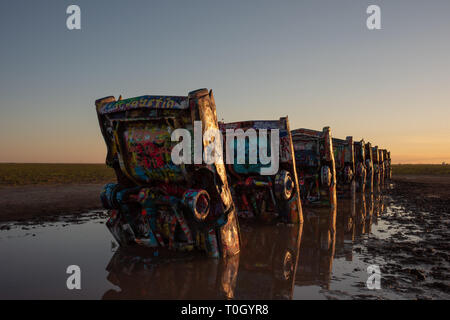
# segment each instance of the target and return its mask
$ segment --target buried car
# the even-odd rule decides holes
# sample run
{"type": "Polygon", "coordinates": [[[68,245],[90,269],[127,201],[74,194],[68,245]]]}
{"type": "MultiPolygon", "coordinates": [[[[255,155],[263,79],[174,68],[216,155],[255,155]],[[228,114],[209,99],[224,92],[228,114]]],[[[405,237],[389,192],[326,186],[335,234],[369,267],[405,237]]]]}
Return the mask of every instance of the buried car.
{"type": "Polygon", "coordinates": [[[299,181],[300,193],[303,204],[319,204],[327,206],[336,206],[336,173],[332,142],[331,131],[329,127],[324,127],[322,132],[308,129],[298,129],[291,131],[294,146],[295,160],[299,181]]]}
{"type": "Polygon", "coordinates": [[[365,154],[364,147],[365,149],[365,144],[364,140],[360,140],[362,141],[358,141],[354,142],[354,151],[355,173],[355,177],[356,191],[359,192],[363,192],[365,191],[366,179],[367,170],[366,169],[365,154]]]}
{"type": "MultiPolygon", "coordinates": [[[[172,138],[173,131],[180,128],[196,135],[194,128],[200,127],[200,135],[211,128],[218,130],[216,108],[212,91],[201,89],[189,93],[187,96],[143,96],[117,101],[111,96],[96,101],[96,108],[102,133],[107,146],[106,164],[114,169],[117,177],[117,183],[106,184],[101,194],[102,205],[111,212],[107,226],[120,246],[139,245],[153,248],[156,254],[168,250],[189,251],[195,248],[205,250],[210,257],[231,256],[239,252],[239,228],[234,205],[229,188],[224,164],[218,163],[209,164],[199,163],[193,164],[187,163],[175,164],[171,156],[175,143],[172,138]]],[[[202,137],[199,148],[203,151],[212,142],[202,137]]],[[[184,156],[192,157],[192,153],[184,156]]]]}
{"type": "Polygon", "coordinates": [[[373,192],[374,184],[374,166],[373,157],[372,146],[370,142],[366,142],[364,149],[365,156],[364,154],[366,166],[366,186],[369,192],[373,192]]]}
{"type": "Polygon", "coordinates": [[[337,195],[341,197],[347,197],[352,196],[352,194],[355,190],[355,171],[354,152],[353,137],[349,136],[344,140],[335,138],[332,139],[335,162],[337,179],[337,195]]]}
{"type": "Polygon", "coordinates": [[[385,179],[390,180],[392,176],[392,172],[391,163],[390,152],[385,149],[383,149],[384,157],[385,175],[385,179]]]}
{"type": "Polygon", "coordinates": [[[378,149],[378,153],[379,157],[378,156],[379,169],[380,175],[379,173],[380,185],[382,185],[384,184],[385,173],[385,169],[384,154],[382,149],[378,149]]]}
{"type": "Polygon", "coordinates": [[[380,159],[380,154],[378,148],[378,146],[374,146],[373,148],[372,146],[373,174],[373,180],[374,186],[378,192],[381,182],[381,174],[380,159]]]}
{"type": "Polygon", "coordinates": [[[294,162],[294,156],[292,140],[289,128],[288,117],[277,120],[265,121],[247,121],[228,123],[219,122],[219,126],[224,138],[226,149],[227,171],[234,201],[240,218],[256,218],[265,221],[279,220],[290,223],[303,223],[302,209],[297,179],[297,174],[294,162]]]}

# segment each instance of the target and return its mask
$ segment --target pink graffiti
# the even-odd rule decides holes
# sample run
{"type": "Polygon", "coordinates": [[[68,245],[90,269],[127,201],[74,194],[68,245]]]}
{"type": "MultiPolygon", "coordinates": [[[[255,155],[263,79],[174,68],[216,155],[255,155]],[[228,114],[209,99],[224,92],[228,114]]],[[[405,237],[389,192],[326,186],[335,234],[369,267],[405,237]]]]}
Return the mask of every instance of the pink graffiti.
{"type": "Polygon", "coordinates": [[[146,168],[162,168],[165,164],[165,157],[168,151],[163,147],[161,147],[152,142],[146,142],[144,143],[134,144],[130,145],[130,151],[135,154],[138,165],[142,166],[146,168]]]}

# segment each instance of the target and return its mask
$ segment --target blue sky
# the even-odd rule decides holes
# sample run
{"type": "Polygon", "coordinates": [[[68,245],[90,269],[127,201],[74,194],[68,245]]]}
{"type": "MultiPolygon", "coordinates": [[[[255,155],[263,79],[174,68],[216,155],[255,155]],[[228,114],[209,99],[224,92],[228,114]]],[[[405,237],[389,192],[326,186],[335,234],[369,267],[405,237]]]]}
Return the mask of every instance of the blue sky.
{"type": "Polygon", "coordinates": [[[304,127],[314,129],[331,126],[334,136],[342,138],[352,134],[356,140],[362,138],[392,150],[394,162],[450,162],[450,1],[358,1],[354,0],[306,1],[100,1],[48,1],[1,1],[0,6],[0,151],[0,162],[103,162],[106,150],[99,130],[94,107],[95,99],[109,95],[128,97],[147,94],[185,95],[189,91],[203,87],[212,88],[215,94],[219,118],[229,121],[256,119],[275,119],[288,114],[292,128],[304,127]],[[366,27],[366,9],[369,4],[380,5],[382,30],[369,31],[366,27]],[[81,7],[81,30],[69,31],[66,27],[66,7],[75,3],[81,7]]]}

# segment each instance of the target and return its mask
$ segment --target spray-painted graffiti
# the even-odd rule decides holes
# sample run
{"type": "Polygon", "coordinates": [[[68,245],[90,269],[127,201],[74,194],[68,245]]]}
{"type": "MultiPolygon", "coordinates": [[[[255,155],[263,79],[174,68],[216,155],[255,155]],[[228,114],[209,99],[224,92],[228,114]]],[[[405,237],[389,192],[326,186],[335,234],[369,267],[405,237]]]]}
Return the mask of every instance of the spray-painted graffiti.
{"type": "Polygon", "coordinates": [[[140,108],[147,108],[178,109],[184,109],[188,108],[188,101],[187,97],[183,96],[182,97],[178,96],[143,96],[134,98],[116,101],[104,104],[99,111],[102,114],[112,113],[117,112],[130,110],[140,108]]]}
{"type": "Polygon", "coordinates": [[[141,123],[142,124],[129,124],[123,134],[123,143],[125,147],[124,153],[127,157],[127,162],[129,166],[130,173],[137,179],[147,182],[157,179],[171,181],[179,181],[183,179],[181,168],[173,164],[171,160],[171,155],[172,145],[170,133],[173,128],[163,125],[159,128],[155,128],[141,123]]]}

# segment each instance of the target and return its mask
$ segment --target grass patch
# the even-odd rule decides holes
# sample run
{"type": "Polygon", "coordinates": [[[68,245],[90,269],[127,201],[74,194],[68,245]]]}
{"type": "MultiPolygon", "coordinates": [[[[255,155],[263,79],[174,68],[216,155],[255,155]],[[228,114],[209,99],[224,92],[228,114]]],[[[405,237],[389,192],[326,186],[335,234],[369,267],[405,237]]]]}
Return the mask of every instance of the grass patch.
{"type": "Polygon", "coordinates": [[[399,164],[397,165],[392,165],[392,171],[393,175],[435,175],[437,176],[450,175],[450,165],[434,164],[399,164]]]}
{"type": "Polygon", "coordinates": [[[12,186],[40,184],[78,184],[101,183],[112,182],[116,180],[114,170],[103,164],[22,164],[0,163],[0,185],[5,186],[12,186]]]}

